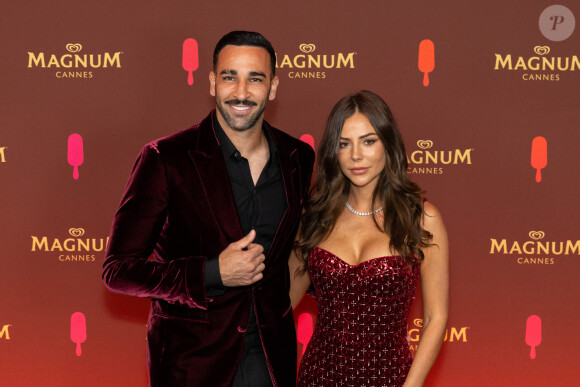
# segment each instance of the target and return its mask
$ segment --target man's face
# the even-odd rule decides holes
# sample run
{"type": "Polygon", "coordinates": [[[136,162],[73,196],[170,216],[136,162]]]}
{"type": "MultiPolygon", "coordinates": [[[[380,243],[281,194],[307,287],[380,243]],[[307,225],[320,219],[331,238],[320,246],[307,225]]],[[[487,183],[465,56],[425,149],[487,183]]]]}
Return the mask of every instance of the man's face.
{"type": "Polygon", "coordinates": [[[271,78],[272,74],[269,53],[261,47],[228,45],[223,48],[218,57],[215,71],[210,72],[210,94],[216,98],[216,104],[218,112],[218,119],[221,125],[225,124],[231,129],[238,131],[244,131],[261,125],[263,114],[269,100],[274,100],[278,83],[278,77],[271,78]]]}

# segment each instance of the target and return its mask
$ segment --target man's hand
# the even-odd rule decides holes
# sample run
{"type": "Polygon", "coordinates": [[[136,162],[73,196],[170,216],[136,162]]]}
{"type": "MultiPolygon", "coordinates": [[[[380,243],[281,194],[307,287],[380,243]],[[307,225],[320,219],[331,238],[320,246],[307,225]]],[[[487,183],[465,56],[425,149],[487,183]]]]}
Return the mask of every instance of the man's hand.
{"type": "Polygon", "coordinates": [[[265,257],[263,253],[263,248],[261,245],[252,243],[256,235],[256,230],[251,230],[246,236],[239,240],[230,244],[219,256],[219,266],[221,278],[224,286],[231,287],[250,285],[261,279],[263,276],[262,272],[265,267],[264,263],[265,257]]]}

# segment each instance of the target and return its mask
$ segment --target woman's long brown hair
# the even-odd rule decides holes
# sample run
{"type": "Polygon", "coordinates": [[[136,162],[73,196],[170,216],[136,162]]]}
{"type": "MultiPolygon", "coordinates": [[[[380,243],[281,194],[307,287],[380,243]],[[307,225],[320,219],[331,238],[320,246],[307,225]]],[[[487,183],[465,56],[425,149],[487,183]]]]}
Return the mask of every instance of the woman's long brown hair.
{"type": "Polygon", "coordinates": [[[307,269],[308,259],[311,249],[319,245],[331,233],[338,217],[344,209],[350,190],[350,183],[340,170],[338,159],[339,140],[345,120],[357,112],[365,115],[369,120],[376,131],[385,149],[386,163],[373,194],[373,203],[380,202],[384,210],[384,223],[380,225],[375,221],[378,229],[386,233],[390,238],[390,249],[400,254],[410,263],[424,260],[424,255],[421,248],[430,246],[431,234],[422,228],[423,207],[422,192],[418,186],[407,178],[407,160],[404,145],[396,123],[388,106],[379,96],[369,91],[364,90],[343,98],[335,105],[329,116],[318,151],[318,177],[310,198],[305,203],[298,239],[295,245],[295,251],[304,264],[303,268],[307,269]]]}

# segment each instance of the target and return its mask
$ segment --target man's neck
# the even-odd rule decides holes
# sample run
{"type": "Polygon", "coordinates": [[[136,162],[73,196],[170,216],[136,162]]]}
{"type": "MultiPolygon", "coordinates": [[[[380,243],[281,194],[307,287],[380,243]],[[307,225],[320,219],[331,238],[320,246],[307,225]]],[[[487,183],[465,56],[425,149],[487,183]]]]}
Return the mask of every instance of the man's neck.
{"type": "Polygon", "coordinates": [[[218,112],[217,117],[218,121],[224,132],[241,155],[247,159],[250,159],[254,154],[262,152],[268,149],[268,143],[262,129],[263,118],[259,119],[254,126],[244,131],[238,131],[231,128],[229,126],[218,112]]]}

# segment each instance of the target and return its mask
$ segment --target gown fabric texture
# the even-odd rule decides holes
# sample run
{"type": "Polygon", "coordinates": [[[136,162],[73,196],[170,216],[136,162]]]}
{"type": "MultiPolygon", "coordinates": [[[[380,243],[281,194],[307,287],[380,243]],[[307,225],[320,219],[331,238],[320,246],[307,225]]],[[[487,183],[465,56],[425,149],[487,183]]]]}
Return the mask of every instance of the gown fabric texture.
{"type": "Polygon", "coordinates": [[[300,364],[297,386],[402,386],[412,362],[407,335],[407,321],[419,277],[419,264],[410,265],[402,256],[388,256],[375,258],[352,266],[329,251],[316,247],[311,250],[309,258],[309,270],[318,307],[318,317],[313,335],[300,364]]]}

